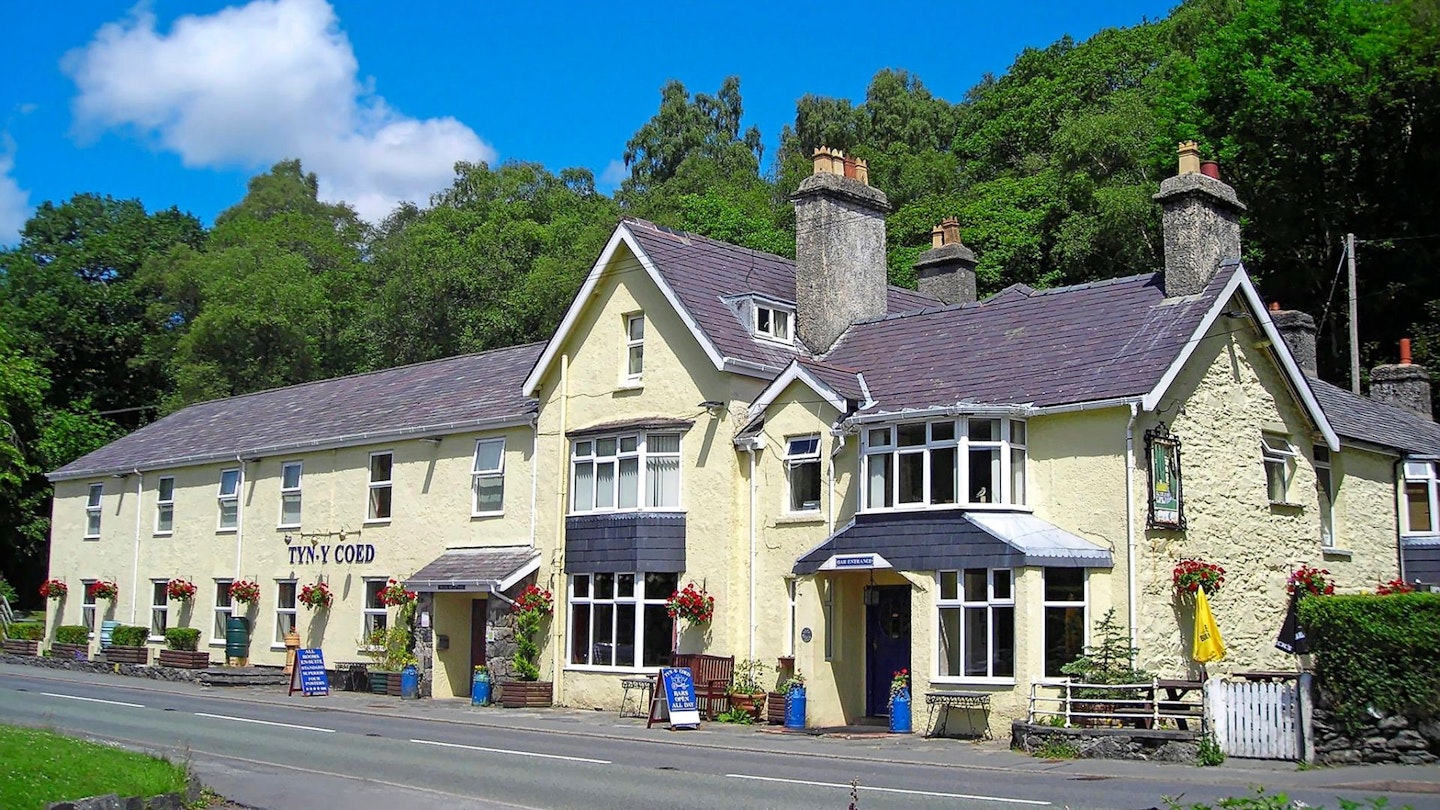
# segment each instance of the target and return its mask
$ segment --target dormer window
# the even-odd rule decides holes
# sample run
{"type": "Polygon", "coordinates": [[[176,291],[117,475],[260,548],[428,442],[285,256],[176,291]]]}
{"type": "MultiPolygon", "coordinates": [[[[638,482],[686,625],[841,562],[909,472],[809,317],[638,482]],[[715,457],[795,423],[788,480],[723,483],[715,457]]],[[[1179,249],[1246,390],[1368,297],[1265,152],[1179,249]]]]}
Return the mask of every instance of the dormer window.
{"type": "Polygon", "coordinates": [[[793,311],[758,303],[754,306],[754,315],[753,334],[757,337],[789,344],[793,342],[792,329],[793,311]]]}

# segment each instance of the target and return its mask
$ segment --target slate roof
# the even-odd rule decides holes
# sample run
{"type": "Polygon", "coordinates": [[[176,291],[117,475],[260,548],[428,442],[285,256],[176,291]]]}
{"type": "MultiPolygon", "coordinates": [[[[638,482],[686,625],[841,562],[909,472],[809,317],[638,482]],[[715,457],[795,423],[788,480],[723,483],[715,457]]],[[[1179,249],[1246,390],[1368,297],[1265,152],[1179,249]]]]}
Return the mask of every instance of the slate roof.
{"type": "Polygon", "coordinates": [[[1194,296],[1166,299],[1158,273],[1037,291],[1018,284],[980,302],[929,309],[858,323],[845,332],[832,350],[820,358],[825,364],[859,369],[880,411],[938,407],[964,402],[983,404],[1030,404],[1042,406],[1134,396],[1150,392],[1180,352],[1239,265],[1222,266],[1203,292],[1194,296]]]}
{"type": "Polygon", "coordinates": [[[506,547],[449,549],[405,580],[405,586],[422,591],[434,591],[438,583],[468,584],[490,586],[497,586],[539,557],[539,552],[531,546],[504,546],[506,547]]]}
{"type": "MultiPolygon", "coordinates": [[[[661,226],[645,220],[627,218],[623,223],[722,356],[780,369],[797,356],[809,356],[799,340],[793,349],[773,342],[756,340],[723,299],[751,292],[794,304],[795,300],[795,270],[793,260],[661,226]]],[[[910,311],[939,304],[934,298],[893,286],[888,289],[888,312],[910,311]]]]}
{"type": "Polygon", "coordinates": [[[520,395],[523,380],[538,358],[544,344],[535,343],[194,404],[148,425],[49,474],[54,480],[265,455],[317,446],[345,444],[397,436],[451,432],[480,424],[526,419],[537,410],[536,400],[520,395]]]}
{"type": "Polygon", "coordinates": [[[865,391],[860,380],[860,375],[857,370],[837,366],[812,359],[798,359],[800,365],[838,393],[848,399],[860,402],[865,401],[865,391]]]}
{"type": "Polygon", "coordinates": [[[1308,381],[1315,396],[1331,425],[1340,436],[1387,447],[1407,453],[1440,456],[1440,425],[1408,410],[1361,396],[1314,377],[1309,377],[1308,381]]]}

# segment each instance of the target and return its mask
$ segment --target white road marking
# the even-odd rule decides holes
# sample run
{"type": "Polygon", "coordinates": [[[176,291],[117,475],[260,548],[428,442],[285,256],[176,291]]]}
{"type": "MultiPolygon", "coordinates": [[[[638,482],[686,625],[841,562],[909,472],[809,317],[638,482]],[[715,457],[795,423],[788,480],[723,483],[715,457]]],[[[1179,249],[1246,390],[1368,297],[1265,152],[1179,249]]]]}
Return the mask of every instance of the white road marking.
{"type": "Polygon", "coordinates": [[[146,708],[141,704],[108,700],[70,695],[56,693],[42,692],[41,695],[58,698],[128,707],[137,708],[146,708]]]}
{"type": "Polygon", "coordinates": [[[310,726],[275,722],[246,718],[196,712],[195,716],[224,720],[280,727],[284,728],[325,733],[336,733],[335,730],[310,726]]]}
{"type": "Polygon", "coordinates": [[[612,761],[605,760],[530,752],[508,749],[492,748],[468,745],[416,739],[411,739],[410,742],[418,744],[504,754],[578,762],[597,764],[612,764],[612,761]]]}
{"type": "MultiPolygon", "coordinates": [[[[920,796],[963,799],[1038,806],[1051,806],[1051,802],[1046,801],[979,795],[927,791],[859,785],[857,790],[920,796]]],[[[752,780],[843,789],[848,789],[852,786],[847,783],[827,783],[814,781],[767,777],[732,773],[726,777],[752,780]]]]}

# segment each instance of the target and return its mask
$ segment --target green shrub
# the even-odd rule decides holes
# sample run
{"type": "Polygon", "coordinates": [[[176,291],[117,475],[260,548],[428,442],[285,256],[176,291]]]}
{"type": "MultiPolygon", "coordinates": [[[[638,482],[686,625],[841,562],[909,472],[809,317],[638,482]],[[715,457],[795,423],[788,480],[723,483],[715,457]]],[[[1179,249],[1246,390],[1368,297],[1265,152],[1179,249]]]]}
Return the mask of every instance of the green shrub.
{"type": "Polygon", "coordinates": [[[1222,748],[1212,734],[1206,733],[1198,741],[1198,747],[1196,765],[1203,767],[1218,766],[1225,761],[1226,756],[1222,748]]]}
{"type": "Polygon", "coordinates": [[[170,650],[181,651],[197,651],[200,630],[193,628],[168,628],[165,633],[166,644],[170,650]]]}
{"type": "Polygon", "coordinates": [[[44,636],[44,624],[36,622],[18,622],[10,626],[9,631],[9,638],[17,640],[41,640],[44,636]]]}
{"type": "Polygon", "coordinates": [[[1360,722],[1367,707],[1423,719],[1440,716],[1440,594],[1412,593],[1382,596],[1360,595],[1309,597],[1300,600],[1300,621],[1307,631],[1315,660],[1317,681],[1325,699],[1334,708],[1341,721],[1352,725],[1360,722]]]}
{"type": "Polygon", "coordinates": [[[0,597],[2,597],[14,608],[18,600],[18,594],[14,586],[10,583],[2,576],[0,576],[0,597]]]}
{"type": "Polygon", "coordinates": [[[112,644],[116,646],[135,647],[144,646],[149,635],[149,628],[142,626],[129,626],[121,625],[113,629],[112,636],[112,644]]]}
{"type": "Polygon", "coordinates": [[[1080,749],[1075,743],[1065,736],[1057,735],[1051,735],[1046,737],[1041,745],[1034,751],[1033,756],[1044,759],[1074,759],[1080,757],[1080,749]]]}
{"type": "Polygon", "coordinates": [[[56,628],[56,633],[55,640],[58,643],[71,644],[87,644],[89,640],[89,629],[83,626],[75,625],[61,625],[56,628]]]}

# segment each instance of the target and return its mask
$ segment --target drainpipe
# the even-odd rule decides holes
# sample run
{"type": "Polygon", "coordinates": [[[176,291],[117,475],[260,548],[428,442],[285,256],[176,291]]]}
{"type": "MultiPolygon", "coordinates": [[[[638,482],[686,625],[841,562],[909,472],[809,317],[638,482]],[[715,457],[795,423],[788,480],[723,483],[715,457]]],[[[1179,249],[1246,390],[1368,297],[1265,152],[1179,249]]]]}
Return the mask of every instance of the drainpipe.
{"type": "Polygon", "coordinates": [[[141,503],[143,491],[143,476],[137,468],[132,469],[137,478],[136,500],[135,507],[136,512],[132,572],[131,597],[131,625],[137,624],[138,597],[138,566],[140,553],[141,531],[141,503]]]}
{"type": "MultiPolygon", "coordinates": [[[[560,561],[560,587],[556,589],[568,593],[568,584],[565,580],[563,569],[568,492],[568,441],[566,435],[568,428],[568,381],[569,359],[568,353],[562,353],[560,360],[558,454],[557,508],[555,512],[557,516],[555,555],[551,558],[560,561]]],[[[568,621],[568,598],[558,600],[562,620],[552,622],[552,682],[558,686],[562,695],[564,690],[561,649],[565,637],[563,629],[568,621]]],[[[538,441],[538,421],[535,433],[538,441]]]]}
{"type": "Polygon", "coordinates": [[[747,448],[749,463],[749,550],[748,567],[749,571],[748,656],[752,661],[755,657],[755,600],[756,578],[755,564],[757,540],[756,519],[756,458],[755,460],[756,444],[753,440],[747,448]]]}
{"type": "MultiPolygon", "coordinates": [[[[1403,470],[1404,458],[1402,457],[1395,461],[1392,467],[1394,498],[1396,505],[1395,513],[1396,519],[1395,529],[1396,539],[1397,561],[1399,576],[1402,581],[1407,581],[1405,569],[1402,518],[1401,511],[1404,507],[1403,498],[1403,470]]],[[[1332,503],[1331,507],[1333,514],[1334,504],[1332,503]]],[[[1334,530],[1332,521],[1332,534],[1334,530]]]]}
{"type": "Polygon", "coordinates": [[[538,458],[539,446],[538,413],[533,415],[530,421],[532,429],[532,454],[531,458],[532,474],[532,486],[530,504],[530,546],[533,550],[536,546],[537,534],[536,522],[538,499],[538,458]]]}
{"type": "Polygon", "coordinates": [[[236,459],[240,464],[240,473],[236,491],[237,505],[236,528],[236,552],[235,579],[239,580],[242,575],[243,532],[244,488],[247,477],[245,460],[237,452],[236,459]]]}
{"type": "Polygon", "coordinates": [[[1132,401],[1129,405],[1130,413],[1126,428],[1125,487],[1126,515],[1128,603],[1129,644],[1131,648],[1137,648],[1137,604],[1135,563],[1136,551],[1135,513],[1133,500],[1134,444],[1134,428],[1138,414],[1138,402],[1132,401]]]}

